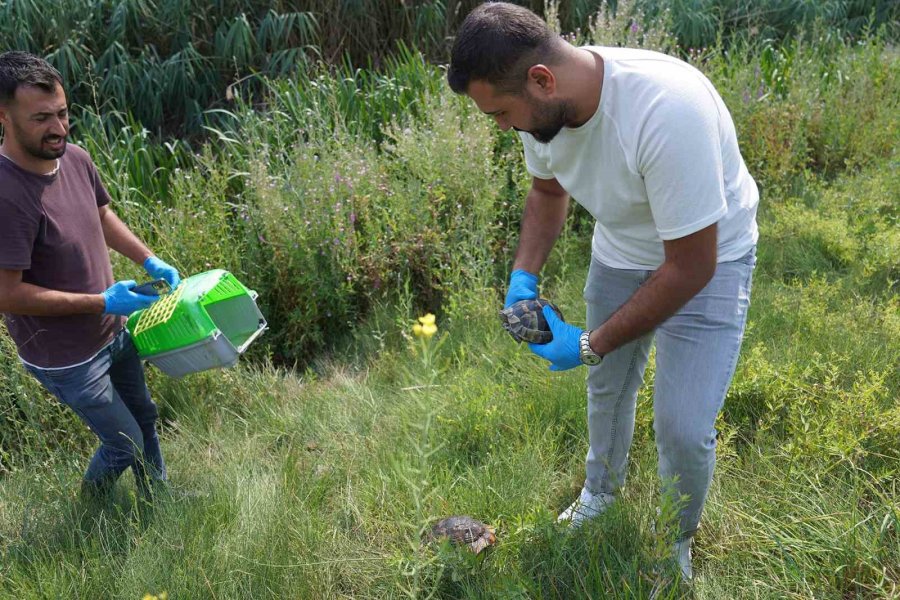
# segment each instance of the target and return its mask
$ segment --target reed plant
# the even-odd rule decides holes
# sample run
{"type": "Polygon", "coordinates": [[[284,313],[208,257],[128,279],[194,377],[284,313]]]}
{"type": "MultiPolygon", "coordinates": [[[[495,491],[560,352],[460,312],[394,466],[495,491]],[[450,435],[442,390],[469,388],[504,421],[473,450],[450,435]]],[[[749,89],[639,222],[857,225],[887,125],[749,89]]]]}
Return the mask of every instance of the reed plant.
{"type": "MultiPolygon", "coordinates": [[[[478,3],[474,0],[417,0],[389,3],[373,0],[306,0],[298,3],[279,0],[224,0],[202,4],[187,0],[1,0],[0,5],[0,48],[27,50],[47,57],[61,72],[75,101],[101,114],[111,111],[127,113],[153,134],[195,135],[203,131],[206,111],[227,107],[235,84],[262,94],[265,88],[256,78],[295,77],[321,62],[339,68],[388,68],[400,44],[417,48],[433,62],[446,62],[452,35],[462,18],[478,3]]],[[[826,2],[768,0],[751,4],[724,0],[643,0],[631,1],[574,0],[562,3],[546,3],[563,32],[586,31],[598,14],[626,16],[642,29],[667,22],[667,32],[684,52],[691,48],[705,48],[750,37],[780,41],[807,30],[815,24],[840,28],[846,36],[857,37],[885,26],[891,39],[897,39],[900,7],[889,0],[830,0],[826,2]]],[[[525,0],[520,2],[543,15],[545,8],[543,0],[525,0]]]]}

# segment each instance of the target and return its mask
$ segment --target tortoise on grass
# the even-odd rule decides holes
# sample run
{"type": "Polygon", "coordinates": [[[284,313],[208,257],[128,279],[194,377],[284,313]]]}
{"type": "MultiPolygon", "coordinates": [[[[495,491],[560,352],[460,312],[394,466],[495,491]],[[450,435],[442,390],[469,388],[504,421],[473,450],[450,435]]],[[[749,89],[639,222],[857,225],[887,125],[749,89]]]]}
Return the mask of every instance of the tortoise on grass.
{"type": "Polygon", "coordinates": [[[500,311],[501,324],[517,342],[527,342],[539,344],[549,343],[553,338],[552,333],[542,310],[544,306],[550,306],[556,313],[560,320],[564,320],[560,309],[544,298],[528,299],[519,301],[500,311]]]}
{"type": "Polygon", "coordinates": [[[465,545],[476,554],[496,542],[495,529],[469,516],[459,515],[445,518],[435,523],[425,535],[426,542],[434,542],[446,538],[456,545],[465,545]]]}

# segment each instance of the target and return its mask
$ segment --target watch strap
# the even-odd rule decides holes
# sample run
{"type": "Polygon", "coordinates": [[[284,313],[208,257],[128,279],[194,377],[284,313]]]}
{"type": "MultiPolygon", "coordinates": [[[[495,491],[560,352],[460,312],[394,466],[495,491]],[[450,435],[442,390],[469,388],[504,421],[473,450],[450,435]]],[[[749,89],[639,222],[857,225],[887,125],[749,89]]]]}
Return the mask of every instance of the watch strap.
{"type": "Polygon", "coordinates": [[[579,356],[582,363],[591,366],[599,364],[602,360],[603,356],[593,351],[590,345],[590,335],[593,330],[586,330],[581,335],[579,339],[579,356]]]}

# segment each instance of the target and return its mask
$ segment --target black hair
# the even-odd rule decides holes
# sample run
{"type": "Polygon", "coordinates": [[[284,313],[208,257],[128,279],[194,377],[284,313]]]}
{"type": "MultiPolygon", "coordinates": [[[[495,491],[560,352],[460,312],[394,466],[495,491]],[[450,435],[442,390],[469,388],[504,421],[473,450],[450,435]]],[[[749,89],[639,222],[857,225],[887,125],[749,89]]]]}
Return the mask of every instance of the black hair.
{"type": "Polygon", "coordinates": [[[524,87],[530,67],[538,63],[551,64],[558,59],[563,43],[562,39],[537,15],[526,8],[506,2],[486,2],[469,13],[458,31],[452,48],[448,79],[451,89],[458,94],[466,93],[472,80],[480,80],[494,85],[498,90],[510,93],[520,93],[524,87]]]}
{"type": "Polygon", "coordinates": [[[26,52],[16,51],[8,51],[0,55],[0,103],[6,104],[13,100],[16,90],[21,86],[34,86],[51,93],[55,90],[57,85],[63,86],[62,78],[59,72],[44,59],[26,52]]]}

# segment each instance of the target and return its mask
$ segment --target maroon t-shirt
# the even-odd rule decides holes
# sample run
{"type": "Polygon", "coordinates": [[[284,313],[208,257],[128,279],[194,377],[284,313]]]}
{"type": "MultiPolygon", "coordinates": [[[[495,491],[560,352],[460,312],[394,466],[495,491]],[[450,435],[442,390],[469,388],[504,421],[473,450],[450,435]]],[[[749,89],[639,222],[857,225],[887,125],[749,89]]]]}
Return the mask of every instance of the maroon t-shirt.
{"type": "MultiPolygon", "coordinates": [[[[76,145],[68,144],[66,153],[59,159],[59,169],[54,175],[37,175],[22,169],[0,154],[0,269],[21,270],[23,282],[54,290],[77,293],[101,293],[114,283],[109,255],[101,225],[98,208],[109,203],[110,199],[88,154],[76,145]]],[[[111,340],[123,324],[123,318],[109,315],[87,314],[53,317],[4,314],[8,329],[24,361],[35,366],[49,368],[73,365],[89,359],[111,340]]]]}

